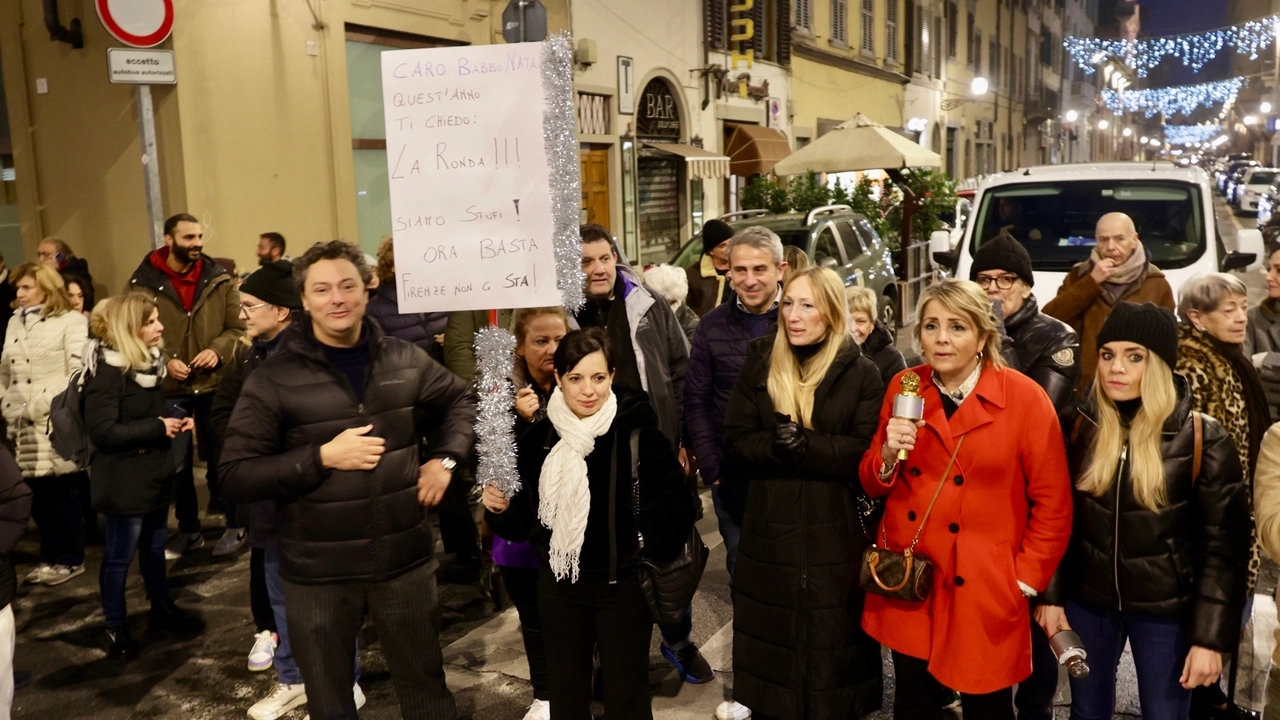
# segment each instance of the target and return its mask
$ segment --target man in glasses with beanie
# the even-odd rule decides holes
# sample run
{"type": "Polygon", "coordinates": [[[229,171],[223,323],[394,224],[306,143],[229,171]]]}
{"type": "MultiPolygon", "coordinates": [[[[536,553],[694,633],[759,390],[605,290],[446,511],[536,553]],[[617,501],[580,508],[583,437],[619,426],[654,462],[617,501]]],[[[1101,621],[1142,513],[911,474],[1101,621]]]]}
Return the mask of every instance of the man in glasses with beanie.
{"type": "Polygon", "coordinates": [[[732,289],[727,277],[730,265],[728,249],[729,241],[734,236],[734,230],[726,223],[717,219],[706,221],[702,231],[702,240],[704,252],[699,261],[686,269],[689,288],[686,303],[700,318],[733,295],[732,289]]]}

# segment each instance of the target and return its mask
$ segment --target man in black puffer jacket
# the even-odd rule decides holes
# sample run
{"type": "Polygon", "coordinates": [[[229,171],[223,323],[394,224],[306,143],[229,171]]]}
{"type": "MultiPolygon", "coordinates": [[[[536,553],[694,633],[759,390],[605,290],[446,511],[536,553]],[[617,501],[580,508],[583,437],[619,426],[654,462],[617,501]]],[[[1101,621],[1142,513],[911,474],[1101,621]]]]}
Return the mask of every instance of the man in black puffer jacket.
{"type": "Polygon", "coordinates": [[[1005,356],[1017,370],[1028,376],[1044,389],[1061,417],[1070,408],[1080,373],[1080,343],[1076,332],[1067,324],[1041,312],[1033,292],[1034,276],[1031,257],[1025,247],[1010,235],[1003,232],[982,245],[975,254],[969,278],[979,283],[992,301],[1000,300],[1007,335],[1012,341],[1012,356],[1006,352],[1005,356]]]}
{"type": "Polygon", "coordinates": [[[405,718],[455,718],[454,700],[446,686],[439,640],[433,537],[426,510],[440,502],[457,463],[468,462],[474,439],[475,400],[465,383],[411,344],[385,335],[376,323],[364,318],[370,272],[359,249],[339,240],[315,245],[295,263],[295,273],[310,319],[288,333],[284,350],[262,363],[246,381],[232,416],[222,462],[228,496],[243,502],[278,500],[279,541],[289,629],[296,659],[306,681],[309,713],[318,717],[355,718],[351,650],[368,608],[379,634],[405,718]]]}

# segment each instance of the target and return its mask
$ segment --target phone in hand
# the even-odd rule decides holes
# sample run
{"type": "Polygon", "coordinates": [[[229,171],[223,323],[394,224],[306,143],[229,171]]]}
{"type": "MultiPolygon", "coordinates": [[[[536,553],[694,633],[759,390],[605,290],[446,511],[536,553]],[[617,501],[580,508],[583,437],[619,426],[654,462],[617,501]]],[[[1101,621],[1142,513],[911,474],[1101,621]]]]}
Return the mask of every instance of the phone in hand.
{"type": "Polygon", "coordinates": [[[183,420],[189,417],[190,413],[184,406],[176,405],[168,412],[168,417],[174,419],[183,420]]]}

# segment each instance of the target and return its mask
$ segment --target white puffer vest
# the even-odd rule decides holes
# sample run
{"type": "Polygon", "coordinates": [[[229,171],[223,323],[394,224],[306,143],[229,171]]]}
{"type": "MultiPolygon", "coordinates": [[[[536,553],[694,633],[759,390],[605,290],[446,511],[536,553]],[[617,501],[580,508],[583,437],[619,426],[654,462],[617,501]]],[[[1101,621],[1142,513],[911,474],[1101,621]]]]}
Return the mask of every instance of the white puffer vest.
{"type": "Polygon", "coordinates": [[[0,389],[4,393],[0,403],[0,411],[7,423],[7,434],[16,447],[16,459],[24,477],[38,477],[76,472],[75,464],[62,458],[53,450],[48,435],[48,421],[52,399],[66,389],[70,377],[82,364],[82,352],[87,340],[88,324],[85,315],[72,311],[46,318],[41,311],[24,314],[19,308],[9,321],[5,344],[0,355],[0,389]]]}

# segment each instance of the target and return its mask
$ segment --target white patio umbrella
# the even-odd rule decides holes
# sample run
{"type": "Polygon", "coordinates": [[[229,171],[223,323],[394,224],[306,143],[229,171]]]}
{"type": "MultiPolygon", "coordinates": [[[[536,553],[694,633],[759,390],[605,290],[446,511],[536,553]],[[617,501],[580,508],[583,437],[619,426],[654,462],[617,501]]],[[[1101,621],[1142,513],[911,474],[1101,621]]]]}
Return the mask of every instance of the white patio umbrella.
{"type": "Polygon", "coordinates": [[[772,169],[779,176],[801,174],[807,172],[833,173],[877,169],[893,170],[911,167],[941,167],[943,163],[940,155],[923,147],[858,113],[855,117],[780,161],[772,169]]]}

